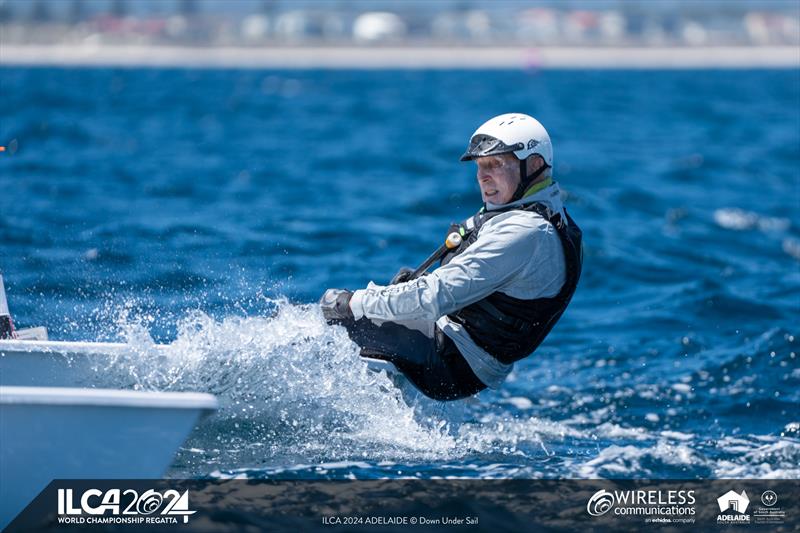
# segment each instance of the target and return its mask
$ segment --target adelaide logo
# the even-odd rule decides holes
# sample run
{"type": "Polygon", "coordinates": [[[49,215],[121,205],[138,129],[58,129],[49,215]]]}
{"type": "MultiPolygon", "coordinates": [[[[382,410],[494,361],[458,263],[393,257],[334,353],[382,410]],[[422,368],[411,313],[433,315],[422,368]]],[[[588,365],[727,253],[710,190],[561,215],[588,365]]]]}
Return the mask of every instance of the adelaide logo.
{"type": "Polygon", "coordinates": [[[720,512],[724,512],[730,509],[741,514],[745,513],[747,508],[749,505],[749,499],[744,490],[739,494],[732,490],[731,490],[726,493],[717,499],[720,510],[720,512]]]}
{"type": "Polygon", "coordinates": [[[750,502],[749,498],[743,489],[740,495],[733,490],[731,490],[716,499],[721,513],[717,517],[717,523],[750,523],[750,517],[746,512],[750,502]]]}
{"type": "Polygon", "coordinates": [[[614,504],[614,497],[612,493],[603,489],[601,489],[592,496],[587,503],[587,512],[593,516],[601,516],[608,512],[614,504]]]}

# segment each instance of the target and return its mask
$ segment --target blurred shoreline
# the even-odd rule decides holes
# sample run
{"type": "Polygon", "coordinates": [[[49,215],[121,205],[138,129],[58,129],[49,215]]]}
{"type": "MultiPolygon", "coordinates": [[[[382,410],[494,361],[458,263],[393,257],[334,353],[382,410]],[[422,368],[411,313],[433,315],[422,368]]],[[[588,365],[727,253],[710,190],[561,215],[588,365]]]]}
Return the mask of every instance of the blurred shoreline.
{"type": "Polygon", "coordinates": [[[546,69],[550,68],[601,69],[782,68],[800,68],[800,48],[793,46],[630,47],[511,47],[385,46],[364,47],[352,46],[213,47],[166,46],[158,45],[24,45],[0,43],[0,67],[27,66],[81,67],[85,66],[154,67],[324,69],[411,69],[420,68],[443,69],[546,69]]]}

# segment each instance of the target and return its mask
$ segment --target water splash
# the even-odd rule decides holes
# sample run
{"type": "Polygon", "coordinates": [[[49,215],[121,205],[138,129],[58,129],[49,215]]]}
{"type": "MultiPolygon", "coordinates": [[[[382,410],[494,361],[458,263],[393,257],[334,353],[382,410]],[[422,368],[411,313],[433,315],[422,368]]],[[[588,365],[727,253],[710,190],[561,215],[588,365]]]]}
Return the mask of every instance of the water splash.
{"type": "MultiPolygon", "coordinates": [[[[548,458],[552,453],[545,441],[562,441],[568,437],[578,437],[582,434],[566,425],[526,415],[516,417],[485,410],[493,404],[474,399],[457,402],[435,402],[420,395],[403,377],[370,370],[343,328],[327,326],[317,305],[294,305],[285,300],[274,300],[272,317],[233,316],[218,320],[202,311],[192,311],[177,323],[177,338],[168,345],[158,345],[148,333],[157,317],[142,311],[131,301],[113,310],[115,328],[130,349],[97,365],[95,384],[140,390],[199,391],[215,394],[221,403],[219,412],[199,425],[172,466],[176,475],[206,476],[216,472],[223,477],[285,471],[288,465],[315,465],[367,461],[374,463],[469,461],[477,456],[516,456],[520,458],[548,458]]],[[[525,411],[534,404],[521,398],[511,398],[510,403],[525,411]]],[[[535,471],[512,464],[503,475],[518,471],[533,475],[535,471]]]]}
{"type": "Polygon", "coordinates": [[[342,327],[328,327],[316,305],[294,305],[279,299],[272,317],[229,317],[219,321],[200,311],[192,312],[179,322],[177,340],[165,346],[156,345],[147,330],[152,317],[131,315],[125,307],[116,320],[130,352],[112,360],[97,372],[116,386],[145,390],[199,391],[213,393],[220,399],[220,412],[200,426],[177,462],[194,473],[202,472],[209,463],[224,469],[278,462],[337,460],[364,457],[379,459],[384,457],[425,459],[448,457],[456,450],[456,442],[451,433],[459,420],[452,418],[460,409],[447,407],[398,387],[398,379],[368,369],[342,327]]]}

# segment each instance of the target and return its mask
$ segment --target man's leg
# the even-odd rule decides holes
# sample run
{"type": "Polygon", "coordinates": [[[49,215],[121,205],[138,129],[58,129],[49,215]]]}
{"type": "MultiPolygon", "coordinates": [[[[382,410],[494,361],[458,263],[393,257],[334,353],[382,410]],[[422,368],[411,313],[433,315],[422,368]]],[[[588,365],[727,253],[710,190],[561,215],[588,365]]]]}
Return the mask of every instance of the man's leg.
{"type": "Polygon", "coordinates": [[[451,340],[438,329],[434,327],[434,336],[430,337],[416,330],[412,330],[396,323],[387,322],[377,325],[365,318],[355,321],[336,322],[348,330],[350,338],[360,346],[362,356],[389,361],[401,372],[422,392],[427,396],[439,401],[460,399],[472,395],[487,387],[474,374],[451,340]]]}

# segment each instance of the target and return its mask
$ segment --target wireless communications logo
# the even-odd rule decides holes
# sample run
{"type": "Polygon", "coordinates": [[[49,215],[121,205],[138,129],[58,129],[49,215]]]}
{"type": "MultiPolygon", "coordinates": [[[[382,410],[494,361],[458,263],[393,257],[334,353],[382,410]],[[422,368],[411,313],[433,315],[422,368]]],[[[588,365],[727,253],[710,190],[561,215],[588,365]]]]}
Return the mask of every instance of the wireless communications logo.
{"type": "Polygon", "coordinates": [[[694,523],[695,507],[695,499],[694,490],[621,490],[610,491],[603,489],[594,493],[587,502],[586,510],[589,515],[597,517],[609,514],[619,517],[644,517],[645,523],[694,523]]]}
{"type": "Polygon", "coordinates": [[[593,516],[601,516],[608,512],[612,507],[614,503],[614,496],[611,492],[604,490],[599,490],[593,495],[587,503],[587,512],[593,516]]]}
{"type": "Polygon", "coordinates": [[[161,493],[151,489],[140,494],[134,490],[109,489],[105,492],[97,489],[86,489],[76,501],[73,489],[58,489],[58,524],[126,524],[155,525],[178,524],[178,517],[182,517],[184,523],[188,523],[189,516],[197,512],[189,509],[188,489],[181,494],[175,490],[167,490],[161,493]]]}

